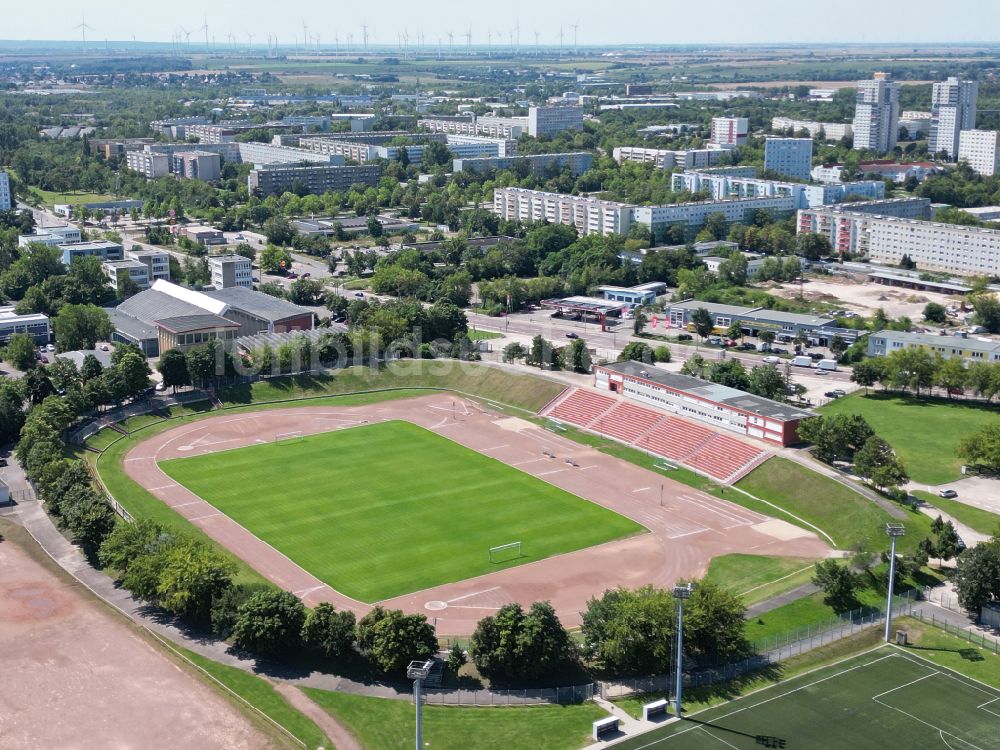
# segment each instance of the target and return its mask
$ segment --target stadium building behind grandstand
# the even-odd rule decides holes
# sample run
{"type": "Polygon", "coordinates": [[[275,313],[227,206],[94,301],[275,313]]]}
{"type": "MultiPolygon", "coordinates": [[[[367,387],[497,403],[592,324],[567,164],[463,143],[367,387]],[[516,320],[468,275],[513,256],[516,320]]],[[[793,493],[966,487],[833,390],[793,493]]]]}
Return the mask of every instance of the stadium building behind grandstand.
{"type": "Polygon", "coordinates": [[[594,366],[595,384],[598,389],[621,394],[630,399],[689,418],[695,419],[732,432],[759,439],[772,444],[787,446],[799,442],[798,426],[801,421],[813,416],[812,412],[708,381],[663,370],[654,366],[632,361],[626,361],[594,366]]]}

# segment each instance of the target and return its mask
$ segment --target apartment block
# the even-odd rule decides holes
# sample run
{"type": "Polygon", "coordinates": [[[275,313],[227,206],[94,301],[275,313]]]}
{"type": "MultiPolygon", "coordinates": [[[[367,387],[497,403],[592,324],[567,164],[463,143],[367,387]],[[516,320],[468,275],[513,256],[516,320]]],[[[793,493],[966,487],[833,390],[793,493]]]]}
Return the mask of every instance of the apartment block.
{"type": "Polygon", "coordinates": [[[928,150],[933,157],[943,152],[948,160],[956,161],[958,157],[960,135],[961,131],[975,130],[977,109],[978,82],[969,80],[964,81],[951,76],[946,81],[933,84],[932,92],[932,106],[928,150]]]}
{"type": "Polygon", "coordinates": [[[592,167],[594,157],[588,152],[570,152],[566,153],[542,154],[505,157],[483,157],[467,159],[457,159],[453,161],[453,172],[471,171],[479,173],[494,170],[523,170],[527,173],[543,175],[553,170],[557,172],[568,168],[573,176],[577,176],[592,167]]]}
{"type": "Polygon", "coordinates": [[[910,348],[919,348],[946,359],[959,358],[968,361],[1000,361],[1000,342],[955,336],[945,336],[930,334],[883,330],[869,335],[867,352],[869,357],[886,356],[894,351],[910,348]]]}
{"type": "Polygon", "coordinates": [[[255,165],[278,164],[302,164],[309,163],[333,165],[342,165],[346,162],[342,155],[324,154],[304,148],[297,148],[286,146],[253,142],[237,143],[241,162],[250,163],[255,165]]]}
{"type": "Polygon", "coordinates": [[[809,180],[812,165],[813,143],[812,138],[797,138],[769,137],[765,140],[764,168],[786,177],[802,180],[809,180]]]}
{"type": "Polygon", "coordinates": [[[185,179],[193,179],[205,181],[218,181],[221,176],[221,157],[216,153],[197,150],[175,153],[171,158],[173,174],[185,179]]]}
{"type": "Polygon", "coordinates": [[[723,200],[768,197],[793,197],[796,209],[834,204],[843,201],[847,196],[852,195],[878,200],[885,197],[885,184],[878,180],[818,185],[786,182],[756,178],[754,168],[739,168],[708,171],[688,171],[672,174],[671,189],[678,192],[683,191],[694,193],[707,192],[715,200],[723,200]]]}
{"type": "Polygon", "coordinates": [[[4,171],[0,171],[0,210],[8,210],[12,208],[13,204],[9,175],[4,171]]]}
{"type": "Polygon", "coordinates": [[[248,176],[248,187],[250,192],[264,195],[279,194],[290,191],[300,183],[309,194],[322,194],[326,192],[345,192],[355,185],[370,187],[377,186],[381,177],[381,167],[376,165],[362,166],[309,165],[304,166],[276,164],[261,166],[251,171],[248,176]]]}
{"type": "Polygon", "coordinates": [[[784,132],[790,129],[796,133],[803,130],[807,131],[810,138],[828,141],[838,141],[845,137],[853,137],[853,125],[848,123],[837,123],[802,120],[784,117],[773,117],[771,124],[771,130],[784,132]]]}
{"type": "Polygon", "coordinates": [[[512,187],[494,189],[494,212],[503,219],[531,222],[544,222],[574,226],[581,235],[596,234],[627,234],[630,226],[632,206],[626,204],[584,196],[576,196],[512,187]]]}
{"type": "Polygon", "coordinates": [[[166,176],[171,173],[171,157],[167,154],[150,152],[145,150],[131,151],[126,154],[126,165],[128,169],[142,174],[148,179],[155,179],[166,176]]]}
{"type": "Polygon", "coordinates": [[[187,143],[159,143],[146,146],[143,150],[151,153],[172,155],[183,152],[188,152],[194,150],[218,154],[223,161],[241,163],[240,144],[232,142],[218,144],[208,144],[200,143],[196,145],[187,143]]]}
{"type": "Polygon", "coordinates": [[[1000,135],[997,131],[975,130],[965,130],[960,133],[958,153],[958,160],[966,162],[977,173],[984,176],[992,176],[998,173],[998,166],[1000,166],[1000,135]]]}
{"type": "Polygon", "coordinates": [[[750,221],[757,210],[765,211],[777,216],[789,215],[795,212],[797,200],[794,195],[769,196],[692,202],[653,206],[636,206],[631,211],[631,223],[644,225],[649,229],[656,243],[661,243],[665,240],[670,229],[675,226],[683,227],[686,240],[694,239],[708,217],[714,214],[721,214],[729,224],[750,221]]]}
{"type": "Polygon", "coordinates": [[[253,281],[251,260],[240,255],[234,254],[214,256],[208,256],[208,263],[211,276],[211,285],[216,289],[221,289],[235,287],[252,288],[253,281]]]}
{"type": "Polygon", "coordinates": [[[583,130],[583,108],[575,106],[554,106],[552,107],[530,107],[527,120],[528,134],[534,137],[552,136],[566,130],[583,130]]]}
{"type": "Polygon", "coordinates": [[[636,147],[616,147],[613,151],[613,157],[617,162],[622,163],[627,161],[639,163],[651,163],[659,169],[671,169],[675,168],[692,169],[709,167],[719,163],[725,154],[725,150],[713,149],[670,150],[636,147]]]}
{"type": "Polygon", "coordinates": [[[18,247],[26,247],[31,244],[41,244],[52,247],[67,243],[78,242],[82,241],[82,234],[80,229],[74,225],[65,224],[45,227],[37,227],[31,234],[18,236],[18,247]]]}
{"type": "Polygon", "coordinates": [[[745,145],[747,141],[749,126],[748,118],[738,117],[716,117],[711,120],[711,143],[715,144],[722,148],[730,148],[745,145]]]}
{"type": "Polygon", "coordinates": [[[891,81],[888,73],[875,73],[873,79],[858,81],[857,85],[855,118],[853,123],[854,139],[854,148],[858,150],[868,150],[884,153],[894,149],[898,140],[899,102],[899,84],[891,81]]]}

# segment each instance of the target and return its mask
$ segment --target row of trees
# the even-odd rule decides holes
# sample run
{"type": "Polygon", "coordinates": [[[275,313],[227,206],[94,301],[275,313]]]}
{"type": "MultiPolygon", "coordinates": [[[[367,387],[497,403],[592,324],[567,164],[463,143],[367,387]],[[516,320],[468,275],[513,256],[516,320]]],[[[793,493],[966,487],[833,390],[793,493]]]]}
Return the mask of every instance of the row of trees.
{"type": "Polygon", "coordinates": [[[950,398],[954,394],[970,390],[977,395],[991,401],[1000,391],[1000,363],[990,362],[972,362],[967,365],[961,358],[944,358],[919,347],[908,347],[895,350],[883,357],[874,357],[855,363],[851,377],[852,381],[867,388],[879,384],[885,389],[913,392],[917,396],[936,387],[944,389],[950,398]]]}

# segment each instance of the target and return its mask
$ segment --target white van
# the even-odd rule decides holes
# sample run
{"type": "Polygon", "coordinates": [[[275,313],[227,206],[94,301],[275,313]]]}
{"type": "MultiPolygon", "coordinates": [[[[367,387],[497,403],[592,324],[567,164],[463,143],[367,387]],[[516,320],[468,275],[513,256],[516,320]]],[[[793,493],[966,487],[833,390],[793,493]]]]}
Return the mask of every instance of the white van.
{"type": "Polygon", "coordinates": [[[837,361],[833,359],[824,359],[819,361],[816,365],[816,369],[823,371],[837,371],[837,361]]]}
{"type": "Polygon", "coordinates": [[[791,364],[795,366],[811,368],[813,363],[812,358],[806,355],[797,355],[791,360],[791,364]]]}

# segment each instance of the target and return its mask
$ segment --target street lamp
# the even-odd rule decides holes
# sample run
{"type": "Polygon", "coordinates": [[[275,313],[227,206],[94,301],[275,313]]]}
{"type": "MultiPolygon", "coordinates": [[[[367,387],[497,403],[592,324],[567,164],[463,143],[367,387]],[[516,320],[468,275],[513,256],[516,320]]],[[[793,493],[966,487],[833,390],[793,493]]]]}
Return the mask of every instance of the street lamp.
{"type": "Polygon", "coordinates": [[[691,582],[683,586],[674,586],[673,595],[677,602],[677,626],[675,690],[675,714],[677,718],[681,718],[682,696],[682,674],[683,652],[683,609],[684,601],[692,595],[694,587],[691,582]]]}
{"type": "Polygon", "coordinates": [[[905,528],[902,524],[888,523],[886,526],[886,532],[891,540],[891,546],[887,601],[887,607],[885,629],[885,641],[890,642],[890,635],[892,616],[892,601],[894,586],[896,555],[896,540],[905,534],[905,528]]]}
{"type": "Polygon", "coordinates": [[[416,708],[416,716],[415,743],[416,750],[422,750],[421,700],[421,689],[422,681],[426,679],[433,665],[433,661],[413,661],[408,665],[407,672],[407,677],[414,680],[414,696],[416,708]]]}

